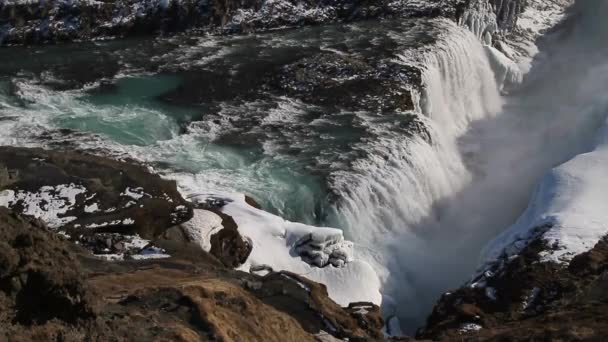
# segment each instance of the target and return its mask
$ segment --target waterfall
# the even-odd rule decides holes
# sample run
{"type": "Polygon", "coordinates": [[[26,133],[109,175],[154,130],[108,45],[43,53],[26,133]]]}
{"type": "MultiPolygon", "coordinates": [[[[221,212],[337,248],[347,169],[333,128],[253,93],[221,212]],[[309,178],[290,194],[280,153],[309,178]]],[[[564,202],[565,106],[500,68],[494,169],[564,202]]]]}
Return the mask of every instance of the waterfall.
{"type": "Polygon", "coordinates": [[[385,239],[385,233],[402,231],[411,229],[427,218],[431,212],[440,215],[435,206],[438,200],[447,197],[461,189],[471,178],[458,149],[457,140],[467,129],[471,122],[495,115],[501,108],[501,100],[495,78],[483,46],[473,33],[450,22],[441,20],[437,23],[442,32],[432,50],[422,51],[421,63],[423,70],[423,90],[419,116],[429,134],[429,139],[423,135],[399,136],[385,132],[368,146],[368,157],[353,164],[354,172],[338,175],[337,190],[341,199],[335,209],[340,225],[348,228],[347,234],[355,241],[372,248],[385,239]]]}

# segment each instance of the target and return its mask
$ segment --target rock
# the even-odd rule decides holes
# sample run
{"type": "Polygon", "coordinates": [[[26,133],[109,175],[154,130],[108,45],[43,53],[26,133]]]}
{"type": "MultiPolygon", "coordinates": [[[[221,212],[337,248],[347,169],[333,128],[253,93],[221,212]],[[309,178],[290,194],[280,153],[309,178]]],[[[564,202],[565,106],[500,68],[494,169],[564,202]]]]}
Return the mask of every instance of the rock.
{"type": "Polygon", "coordinates": [[[604,323],[608,317],[608,307],[605,292],[608,287],[606,272],[608,264],[608,242],[602,240],[591,250],[575,257],[568,266],[552,262],[541,262],[539,252],[551,247],[540,237],[530,243],[500,269],[486,277],[484,286],[473,287],[468,284],[459,289],[441,297],[427,321],[426,327],[420,330],[417,337],[438,340],[462,339],[469,340],[527,340],[531,339],[564,340],[602,339],[608,328],[604,323]],[[463,329],[462,326],[474,323],[481,326],[479,330],[463,329]],[[493,296],[487,296],[487,288],[491,288],[493,296]]]}
{"type": "Polygon", "coordinates": [[[257,209],[262,209],[261,205],[259,205],[259,204],[256,200],[251,197],[247,195],[245,195],[245,202],[251,206],[257,209]]]}
{"type": "Polygon", "coordinates": [[[0,147],[0,161],[12,176],[11,181],[0,188],[0,206],[6,206],[20,213],[43,219],[51,228],[64,231],[75,240],[80,240],[85,245],[100,253],[107,249],[117,251],[113,240],[108,239],[111,234],[132,235],[147,239],[153,239],[174,225],[187,221],[192,217],[192,209],[190,203],[183,199],[177,190],[175,182],[161,179],[158,175],[151,174],[145,167],[94,156],[70,152],[60,152],[21,148],[0,147]],[[98,234],[99,238],[89,236],[98,234]],[[100,240],[102,236],[108,240],[100,240]]]}
{"type": "MultiPolygon", "coordinates": [[[[193,261],[179,257],[164,259],[110,263],[87,256],[87,252],[34,221],[19,216],[0,207],[0,239],[3,243],[0,252],[2,271],[0,280],[0,340],[64,340],[68,341],[89,340],[141,340],[184,341],[218,340],[233,341],[316,341],[316,336],[330,327],[337,327],[329,333],[336,338],[351,337],[351,340],[381,337],[381,330],[366,330],[358,326],[357,320],[328,298],[324,286],[292,274],[286,276],[276,273],[263,278],[230,269],[208,259],[197,259],[193,261]],[[308,312],[299,311],[303,307],[309,307],[308,312]],[[17,264],[15,255],[24,262],[17,264]]],[[[169,229],[163,236],[179,236],[178,231],[169,229]]]]}
{"type": "Polygon", "coordinates": [[[288,313],[296,318],[302,325],[305,330],[314,333],[325,331],[336,337],[353,340],[369,338],[379,340],[383,338],[382,331],[383,323],[378,305],[357,303],[347,308],[342,308],[327,297],[326,286],[311,281],[294,273],[282,271],[277,273],[271,273],[261,278],[261,285],[252,290],[259,298],[263,298],[265,302],[279,310],[288,313]],[[366,313],[359,312],[360,306],[364,306],[368,309],[366,313]]]}
{"type": "MultiPolygon", "coordinates": [[[[4,208],[0,208],[0,234],[2,242],[0,254],[0,290],[11,303],[7,306],[3,306],[3,310],[8,310],[15,321],[22,325],[43,324],[51,320],[58,320],[70,325],[80,319],[87,319],[95,315],[96,299],[88,289],[81,274],[77,270],[78,264],[68,243],[61,239],[46,232],[44,227],[15,215],[4,208]]],[[[12,322],[0,322],[0,326],[4,326],[12,322]]]]}
{"type": "Polygon", "coordinates": [[[286,93],[307,103],[328,107],[334,110],[342,109],[352,111],[362,110],[383,113],[413,110],[415,105],[413,96],[410,90],[410,85],[421,85],[421,72],[418,68],[406,66],[392,62],[393,56],[389,51],[379,51],[371,58],[365,58],[358,53],[349,51],[348,47],[343,47],[344,50],[339,52],[322,52],[310,57],[305,57],[291,64],[286,65],[272,75],[272,80],[268,82],[278,89],[282,95],[286,93]],[[353,97],[358,98],[361,94],[366,94],[364,98],[353,102],[353,97]]]}
{"type": "Polygon", "coordinates": [[[235,268],[239,266],[245,262],[249,256],[253,247],[252,242],[241,236],[238,230],[238,226],[232,217],[217,210],[213,212],[222,218],[222,225],[224,228],[211,236],[210,242],[211,246],[210,253],[223,263],[225,266],[235,268]]]}
{"type": "Polygon", "coordinates": [[[378,18],[443,17],[455,20],[470,7],[474,7],[479,2],[498,16],[495,25],[504,30],[513,30],[517,16],[526,3],[522,0],[434,1],[419,2],[386,0],[366,1],[339,0],[330,3],[317,0],[296,1],[292,0],[268,1],[257,0],[244,2],[233,0],[212,0],[203,2],[195,0],[168,1],[162,0],[137,1],[117,0],[108,2],[75,1],[65,2],[3,2],[0,7],[0,45],[54,43],[78,40],[82,41],[94,39],[131,36],[146,34],[166,34],[190,30],[208,33],[234,33],[262,31],[282,27],[293,27],[378,18]]]}

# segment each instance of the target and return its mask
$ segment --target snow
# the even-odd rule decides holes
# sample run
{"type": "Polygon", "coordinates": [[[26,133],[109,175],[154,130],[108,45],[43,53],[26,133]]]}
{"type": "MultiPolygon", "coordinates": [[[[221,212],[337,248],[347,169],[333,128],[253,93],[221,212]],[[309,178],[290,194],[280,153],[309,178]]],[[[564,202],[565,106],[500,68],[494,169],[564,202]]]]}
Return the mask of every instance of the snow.
{"type": "Polygon", "coordinates": [[[460,331],[460,332],[465,333],[476,331],[477,331],[483,328],[482,326],[474,323],[465,323],[461,326],[460,331]]]}
{"type": "Polygon", "coordinates": [[[530,0],[525,10],[519,17],[517,23],[517,29],[527,31],[532,33],[536,36],[539,36],[552,27],[564,17],[564,8],[572,1],[558,1],[530,0]]]}
{"type": "MultiPolygon", "coordinates": [[[[226,203],[221,209],[222,212],[232,217],[238,225],[240,234],[251,240],[253,248],[248,260],[238,268],[245,271],[266,265],[277,271],[285,270],[326,285],[330,297],[340,305],[345,306],[354,301],[367,301],[380,305],[382,298],[380,291],[380,281],[375,271],[368,263],[353,258],[353,244],[344,240],[342,231],[338,229],[312,226],[291,222],[246,204],[244,194],[202,194],[193,198],[194,202],[222,201],[226,203]],[[319,248],[315,253],[311,253],[315,246],[319,248]],[[326,267],[317,267],[321,263],[326,267]]],[[[199,211],[195,209],[195,215],[201,215],[199,211]]],[[[212,225],[205,221],[206,228],[212,225]]]]}
{"type": "MultiPolygon", "coordinates": [[[[124,252],[120,253],[93,254],[97,257],[110,261],[121,261],[125,260],[125,257],[135,260],[140,260],[159,259],[168,258],[171,256],[164,250],[152,245],[149,240],[142,239],[139,235],[124,235],[124,252]]],[[[109,252],[109,249],[104,250],[109,252]]]]}
{"type": "Polygon", "coordinates": [[[486,287],[485,290],[486,297],[487,297],[492,300],[495,301],[497,300],[496,293],[496,289],[492,287],[486,287]]]}
{"type": "Polygon", "coordinates": [[[500,235],[485,248],[483,254],[483,269],[502,260],[514,257],[534,239],[542,238],[549,248],[541,252],[541,261],[568,264],[573,257],[590,250],[601,239],[608,234],[608,202],[605,197],[608,192],[608,133],[608,122],[600,132],[595,148],[591,151],[580,155],[552,170],[542,181],[531,198],[529,206],[516,223],[500,235]]]}
{"type": "Polygon", "coordinates": [[[66,224],[76,219],[76,217],[69,216],[65,216],[67,212],[71,210],[76,203],[76,197],[87,192],[86,188],[80,185],[72,184],[63,184],[55,186],[43,186],[37,192],[7,190],[0,192],[0,205],[9,208],[19,204],[23,207],[22,214],[32,216],[41,219],[51,228],[57,228],[66,224]]]}
{"type": "Polygon", "coordinates": [[[143,239],[138,235],[133,235],[135,236],[124,236],[132,239],[131,240],[131,241],[125,243],[125,248],[126,250],[135,249],[143,249],[149,245],[151,241],[143,239]]]}
{"type": "Polygon", "coordinates": [[[144,249],[138,254],[133,255],[130,257],[136,260],[161,259],[170,257],[170,255],[166,254],[164,250],[157,247],[151,246],[144,249]]]}
{"type": "Polygon", "coordinates": [[[282,273],[281,276],[291,281],[296,283],[299,286],[305,290],[305,291],[310,293],[311,291],[310,287],[306,284],[293,277],[288,275],[284,273],[282,273]]]}
{"type": "MultiPolygon", "coordinates": [[[[125,197],[130,197],[137,201],[138,200],[142,198],[146,195],[141,187],[132,189],[129,187],[127,187],[124,192],[123,192],[119,195],[125,197]]],[[[149,194],[148,197],[150,197],[149,194]]]]}
{"type": "Polygon", "coordinates": [[[100,210],[97,203],[93,203],[93,204],[85,206],[84,211],[87,213],[94,213],[100,210]]]}
{"type": "Polygon", "coordinates": [[[127,218],[122,221],[123,226],[124,225],[131,225],[135,224],[135,220],[134,220],[131,218],[127,218]]]}
{"type": "Polygon", "coordinates": [[[211,241],[210,243],[211,236],[223,229],[222,223],[222,219],[219,215],[207,210],[195,209],[193,213],[193,218],[189,221],[183,224],[182,223],[182,228],[190,240],[201,246],[202,249],[208,252],[211,250],[211,241]]]}
{"type": "Polygon", "coordinates": [[[534,303],[538,297],[540,293],[540,289],[538,287],[534,287],[531,291],[530,295],[526,297],[522,304],[522,308],[524,311],[529,309],[534,303]]]}

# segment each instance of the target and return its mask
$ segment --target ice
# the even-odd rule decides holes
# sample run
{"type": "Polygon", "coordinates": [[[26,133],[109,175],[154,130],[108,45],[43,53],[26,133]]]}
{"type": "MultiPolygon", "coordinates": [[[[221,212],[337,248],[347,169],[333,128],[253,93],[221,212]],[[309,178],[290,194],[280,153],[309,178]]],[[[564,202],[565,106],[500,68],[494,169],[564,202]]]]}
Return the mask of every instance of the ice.
{"type": "Polygon", "coordinates": [[[524,12],[519,15],[516,26],[516,35],[512,35],[505,41],[499,45],[501,51],[516,63],[524,74],[530,70],[533,60],[539,52],[538,48],[536,44],[536,40],[547,31],[555,26],[566,17],[567,9],[573,2],[573,0],[556,0],[549,2],[542,0],[529,0],[524,12]]]}
{"type": "Polygon", "coordinates": [[[167,258],[171,257],[169,256],[171,255],[166,254],[164,250],[153,246],[149,246],[141,251],[139,254],[132,255],[131,257],[135,260],[160,259],[167,258]]]}
{"type": "Polygon", "coordinates": [[[510,59],[502,52],[493,47],[487,45],[484,47],[496,78],[497,83],[501,89],[521,83],[523,79],[523,75],[522,71],[516,63],[510,59]]]}

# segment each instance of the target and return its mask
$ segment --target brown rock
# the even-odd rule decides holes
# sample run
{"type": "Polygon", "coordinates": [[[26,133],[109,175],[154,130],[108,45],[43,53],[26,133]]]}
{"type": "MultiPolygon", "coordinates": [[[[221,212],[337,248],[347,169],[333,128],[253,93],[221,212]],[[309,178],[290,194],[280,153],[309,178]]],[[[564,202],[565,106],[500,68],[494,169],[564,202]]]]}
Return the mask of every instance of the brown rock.
{"type": "Polygon", "coordinates": [[[211,210],[221,217],[223,229],[212,235],[210,240],[211,246],[210,253],[223,263],[226,267],[236,268],[245,262],[249,256],[253,248],[252,244],[241,236],[238,230],[238,226],[232,217],[218,210],[211,210]]]}

